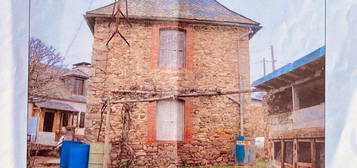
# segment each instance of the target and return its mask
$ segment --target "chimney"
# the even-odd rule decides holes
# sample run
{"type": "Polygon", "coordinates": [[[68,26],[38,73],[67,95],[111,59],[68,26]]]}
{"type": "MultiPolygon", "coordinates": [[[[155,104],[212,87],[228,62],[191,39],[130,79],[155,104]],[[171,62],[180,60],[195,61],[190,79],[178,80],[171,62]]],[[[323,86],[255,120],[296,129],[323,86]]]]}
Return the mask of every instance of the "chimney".
{"type": "Polygon", "coordinates": [[[78,70],[83,72],[87,74],[88,76],[90,73],[90,68],[91,64],[87,62],[82,62],[74,64],[73,63],[73,67],[72,69],[78,70]]]}

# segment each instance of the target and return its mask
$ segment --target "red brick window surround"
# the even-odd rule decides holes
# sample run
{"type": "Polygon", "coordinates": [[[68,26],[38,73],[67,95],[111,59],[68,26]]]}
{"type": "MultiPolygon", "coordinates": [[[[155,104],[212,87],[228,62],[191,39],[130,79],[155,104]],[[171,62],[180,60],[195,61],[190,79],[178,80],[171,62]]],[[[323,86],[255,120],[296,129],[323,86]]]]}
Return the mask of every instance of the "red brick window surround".
{"type": "Polygon", "coordinates": [[[176,24],[170,23],[172,24],[166,23],[168,24],[158,24],[153,27],[152,37],[151,60],[151,68],[155,69],[170,70],[192,70],[192,59],[193,37],[193,32],[192,28],[184,24],[176,24]]]}
{"type": "Polygon", "coordinates": [[[173,100],[167,100],[154,102],[150,103],[149,107],[148,118],[148,143],[190,143],[191,138],[192,120],[191,122],[192,114],[192,102],[190,98],[183,98],[185,99],[173,100]]]}
{"type": "Polygon", "coordinates": [[[185,58],[186,52],[185,54],[186,33],[184,30],[176,29],[161,29],[160,32],[159,48],[159,52],[158,61],[159,67],[166,68],[184,68],[185,66],[186,59],[185,58]]]}
{"type": "Polygon", "coordinates": [[[185,102],[181,100],[162,100],[157,102],[156,115],[156,132],[155,139],[159,141],[183,141],[183,137],[184,119],[184,106],[185,102]]]}

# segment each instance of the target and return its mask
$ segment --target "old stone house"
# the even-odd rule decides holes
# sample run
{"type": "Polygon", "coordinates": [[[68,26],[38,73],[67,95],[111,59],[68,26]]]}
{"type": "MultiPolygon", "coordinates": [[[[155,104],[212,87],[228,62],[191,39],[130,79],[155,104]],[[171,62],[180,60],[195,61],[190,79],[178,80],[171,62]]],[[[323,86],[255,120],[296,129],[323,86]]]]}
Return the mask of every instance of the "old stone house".
{"type": "MultiPolygon", "coordinates": [[[[89,113],[86,118],[86,137],[88,142],[96,142],[99,134],[99,141],[104,141],[103,130],[99,133],[103,119],[100,112],[104,102],[115,90],[122,89],[126,90],[135,89],[169,92],[190,91],[225,91],[250,88],[249,75],[249,40],[261,28],[258,23],[230,10],[214,0],[129,0],[128,5],[128,17],[132,27],[122,18],[118,28],[130,45],[129,47],[120,36],[116,36],[106,45],[113,32],[114,23],[109,24],[112,20],[113,4],[87,12],[85,17],[94,37],[92,63],[92,76],[89,80],[88,95],[88,107],[89,113]],[[241,85],[238,77],[242,79],[241,85]]],[[[128,143],[134,151],[134,166],[142,166],[225,165],[235,165],[234,154],[234,138],[240,134],[240,114],[239,105],[224,96],[214,96],[212,97],[190,97],[177,99],[135,103],[135,108],[130,114],[132,123],[128,143]]],[[[110,137],[112,141],[120,136],[123,129],[121,114],[122,106],[117,104],[113,109],[110,121],[110,137]]],[[[111,152],[112,164],[117,165],[118,155],[118,149],[114,144],[111,152]]],[[[246,94],[243,98],[247,105],[250,101],[250,95],[246,94]]],[[[120,0],[121,10],[125,13],[125,1],[120,0]]]]}
{"type": "Polygon", "coordinates": [[[324,162],[325,150],[324,145],[325,129],[325,47],[322,47],[291,63],[286,65],[259,79],[253,82],[253,86],[269,92],[265,98],[268,107],[265,112],[268,116],[267,127],[268,131],[267,135],[269,156],[269,167],[276,168],[284,167],[289,168],[294,167],[321,168],[325,167],[324,162]]]}
{"type": "Polygon", "coordinates": [[[88,78],[89,63],[82,62],[73,65],[73,69],[69,69],[65,68],[61,69],[62,74],[60,78],[55,80],[51,85],[54,85],[56,89],[46,91],[48,96],[44,101],[33,103],[29,103],[29,111],[28,115],[29,123],[29,129],[28,133],[32,142],[45,145],[54,145],[65,132],[67,127],[75,128],[75,135],[84,137],[84,123],[86,111],[86,81],[88,78]]]}

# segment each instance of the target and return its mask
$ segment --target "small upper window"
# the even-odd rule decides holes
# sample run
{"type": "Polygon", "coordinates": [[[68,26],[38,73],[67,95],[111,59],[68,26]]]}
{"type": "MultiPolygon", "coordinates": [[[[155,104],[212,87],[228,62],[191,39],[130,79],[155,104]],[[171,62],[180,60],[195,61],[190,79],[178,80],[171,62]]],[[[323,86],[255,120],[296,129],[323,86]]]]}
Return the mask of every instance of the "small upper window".
{"type": "Polygon", "coordinates": [[[159,67],[174,68],[181,68],[185,67],[185,47],[186,35],[185,31],[177,30],[172,30],[168,29],[166,30],[160,30],[160,48],[159,57],[158,64],[159,62],[159,67]]]}
{"type": "Polygon", "coordinates": [[[74,82],[73,93],[73,94],[78,95],[84,95],[84,79],[80,78],[75,78],[74,82]]]}

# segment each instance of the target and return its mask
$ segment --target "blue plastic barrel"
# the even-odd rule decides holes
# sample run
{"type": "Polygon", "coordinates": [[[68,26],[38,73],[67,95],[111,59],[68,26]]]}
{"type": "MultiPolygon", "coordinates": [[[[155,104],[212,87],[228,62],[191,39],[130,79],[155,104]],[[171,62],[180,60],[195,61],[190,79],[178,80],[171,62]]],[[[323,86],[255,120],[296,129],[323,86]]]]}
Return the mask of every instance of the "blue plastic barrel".
{"type": "Polygon", "coordinates": [[[239,144],[239,142],[244,141],[245,137],[244,139],[244,136],[240,136],[235,139],[237,142],[236,141],[235,152],[235,156],[236,162],[241,163],[239,164],[243,164],[244,163],[245,155],[245,146],[243,144],[239,144]]]}
{"type": "Polygon", "coordinates": [[[82,142],[78,141],[68,141],[66,140],[62,142],[60,157],[60,168],[69,168],[69,163],[68,165],[69,160],[69,156],[70,148],[74,145],[78,144],[82,144],[82,142]]]}
{"type": "Polygon", "coordinates": [[[71,146],[71,147],[69,151],[69,168],[88,168],[89,155],[90,145],[86,144],[78,144],[71,146]]]}

